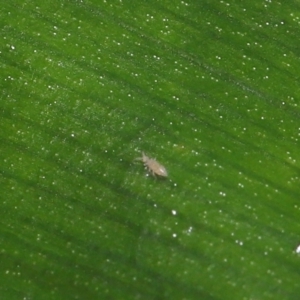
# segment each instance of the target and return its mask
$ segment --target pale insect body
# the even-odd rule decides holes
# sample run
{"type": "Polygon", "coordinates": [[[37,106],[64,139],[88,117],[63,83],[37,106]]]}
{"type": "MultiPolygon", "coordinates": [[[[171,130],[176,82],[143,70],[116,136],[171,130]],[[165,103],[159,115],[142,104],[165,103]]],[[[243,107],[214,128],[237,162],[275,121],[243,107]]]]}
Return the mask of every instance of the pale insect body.
{"type": "Polygon", "coordinates": [[[142,152],[142,157],[137,159],[142,161],[147,169],[155,176],[156,175],[163,177],[167,177],[168,175],[166,168],[157,161],[154,159],[150,158],[143,153],[142,152]]]}

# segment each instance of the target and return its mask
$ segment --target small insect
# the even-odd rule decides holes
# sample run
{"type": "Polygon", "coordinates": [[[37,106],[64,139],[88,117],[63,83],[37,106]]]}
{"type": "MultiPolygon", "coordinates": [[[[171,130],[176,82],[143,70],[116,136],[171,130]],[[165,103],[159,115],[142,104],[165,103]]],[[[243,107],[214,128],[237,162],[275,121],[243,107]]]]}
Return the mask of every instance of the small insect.
{"type": "Polygon", "coordinates": [[[136,159],[142,161],[147,169],[151,172],[153,176],[157,175],[163,177],[167,177],[168,175],[166,168],[157,161],[154,159],[150,158],[143,153],[142,152],[142,157],[136,159]]]}

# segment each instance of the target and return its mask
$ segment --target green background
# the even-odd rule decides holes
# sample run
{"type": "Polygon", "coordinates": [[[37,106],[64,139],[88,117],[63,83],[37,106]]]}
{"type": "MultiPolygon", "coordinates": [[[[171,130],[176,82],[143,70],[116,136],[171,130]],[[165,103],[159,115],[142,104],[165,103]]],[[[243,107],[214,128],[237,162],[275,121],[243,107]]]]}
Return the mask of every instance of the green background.
{"type": "Polygon", "coordinates": [[[0,5],[1,23],[0,192],[0,299],[253,299],[298,300],[300,293],[300,259],[295,250],[300,243],[299,162],[300,114],[299,105],[300,43],[300,7],[297,1],[280,2],[264,1],[157,1],[5,1],[0,5]],[[163,180],[150,176],[138,160],[142,151],[161,162],[168,169],[169,179],[163,180]]]}

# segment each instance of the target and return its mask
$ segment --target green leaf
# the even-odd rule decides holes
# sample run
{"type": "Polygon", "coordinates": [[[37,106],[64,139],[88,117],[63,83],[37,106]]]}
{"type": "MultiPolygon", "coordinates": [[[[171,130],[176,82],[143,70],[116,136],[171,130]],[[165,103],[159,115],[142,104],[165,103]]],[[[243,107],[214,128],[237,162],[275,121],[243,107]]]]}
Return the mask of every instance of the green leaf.
{"type": "Polygon", "coordinates": [[[298,43],[300,15],[297,2],[279,3],[270,1],[232,2],[194,1],[15,1],[1,4],[1,70],[0,134],[1,240],[0,299],[247,299],[297,300],[300,293],[300,256],[295,252],[300,243],[299,164],[299,49],[298,43]],[[142,152],[158,161],[168,169],[168,179],[153,177],[138,159],[142,152]]]}

